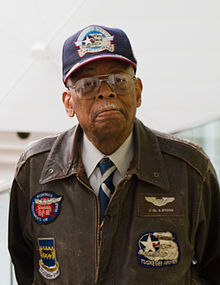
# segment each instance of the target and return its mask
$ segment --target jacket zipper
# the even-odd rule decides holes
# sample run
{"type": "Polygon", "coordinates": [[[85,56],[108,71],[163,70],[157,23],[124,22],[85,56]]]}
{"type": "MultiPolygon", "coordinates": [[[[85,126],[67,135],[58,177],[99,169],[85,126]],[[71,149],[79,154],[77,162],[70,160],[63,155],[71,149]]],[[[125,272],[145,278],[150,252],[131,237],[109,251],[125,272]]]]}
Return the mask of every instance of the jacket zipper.
{"type": "Polygon", "coordinates": [[[115,186],[115,190],[111,197],[108,205],[106,210],[106,212],[108,208],[111,202],[111,201],[114,197],[118,191],[118,188],[121,183],[123,183],[125,187],[125,184],[129,181],[132,176],[133,175],[128,174],[126,175],[118,181],[118,183],[116,187],[115,186]]]}
{"type": "MultiPolygon", "coordinates": [[[[100,226],[100,208],[99,201],[97,195],[95,195],[94,190],[82,180],[80,179],[78,175],[76,176],[77,180],[91,192],[96,196],[96,200],[98,212],[97,229],[97,240],[96,238],[97,253],[96,272],[95,284],[96,284],[98,279],[98,275],[100,264],[100,252],[101,238],[102,232],[100,235],[100,232],[103,226],[103,224],[104,220],[100,226]]],[[[130,179],[132,175],[126,175],[125,177],[120,180],[117,186],[122,182],[125,184],[130,179]]],[[[118,187],[116,187],[116,188],[109,202],[110,205],[110,202],[114,196],[118,189],[118,187]]]]}
{"type": "Polygon", "coordinates": [[[97,235],[96,241],[96,245],[97,249],[96,254],[97,256],[96,261],[97,259],[96,266],[96,281],[94,282],[97,282],[98,274],[100,263],[100,221],[100,207],[97,195],[96,196],[93,189],[87,185],[84,181],[80,179],[78,175],[77,176],[77,180],[91,192],[94,194],[96,198],[96,203],[98,211],[97,210],[98,214],[97,221],[97,227],[96,225],[97,230],[96,237],[97,235]]]}

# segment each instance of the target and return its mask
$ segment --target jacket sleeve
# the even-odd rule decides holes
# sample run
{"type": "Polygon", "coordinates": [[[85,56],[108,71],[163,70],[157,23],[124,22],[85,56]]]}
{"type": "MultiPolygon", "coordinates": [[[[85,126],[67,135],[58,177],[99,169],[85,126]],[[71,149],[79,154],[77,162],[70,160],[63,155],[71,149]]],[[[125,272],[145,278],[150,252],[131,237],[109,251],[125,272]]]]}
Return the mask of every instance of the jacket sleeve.
{"type": "Polygon", "coordinates": [[[196,267],[199,279],[201,285],[210,285],[219,284],[220,280],[220,194],[218,182],[215,173],[211,163],[208,168],[207,174],[204,180],[200,205],[200,212],[197,235],[196,234],[195,247],[196,255],[198,263],[197,263],[196,267]]]}
{"type": "Polygon", "coordinates": [[[15,179],[14,180],[11,191],[9,213],[9,232],[8,236],[9,240],[9,250],[15,269],[16,278],[19,285],[31,285],[33,280],[33,252],[32,248],[31,243],[28,239],[24,237],[24,232],[26,215],[27,211],[28,203],[27,199],[25,197],[24,193],[19,187],[15,179]]]}

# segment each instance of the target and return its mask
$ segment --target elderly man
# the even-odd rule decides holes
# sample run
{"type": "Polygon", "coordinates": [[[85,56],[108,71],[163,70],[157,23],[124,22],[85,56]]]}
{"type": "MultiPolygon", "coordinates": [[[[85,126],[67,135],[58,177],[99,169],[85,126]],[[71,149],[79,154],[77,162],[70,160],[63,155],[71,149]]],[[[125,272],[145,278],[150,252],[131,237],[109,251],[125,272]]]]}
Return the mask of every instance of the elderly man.
{"type": "Polygon", "coordinates": [[[141,105],[142,82],[135,76],[137,63],[127,36],[122,30],[99,26],[89,26],[70,37],[65,43],[63,49],[63,80],[67,89],[61,96],[68,116],[72,117],[76,115],[79,124],[71,129],[53,137],[48,137],[32,144],[23,154],[18,163],[11,194],[9,225],[9,248],[15,268],[18,283],[24,285],[56,285],[147,285],[156,284],[173,285],[208,284],[217,285],[220,279],[219,235],[219,190],[215,173],[209,160],[199,147],[176,138],[150,130],[135,118],[136,108],[141,105]]]}

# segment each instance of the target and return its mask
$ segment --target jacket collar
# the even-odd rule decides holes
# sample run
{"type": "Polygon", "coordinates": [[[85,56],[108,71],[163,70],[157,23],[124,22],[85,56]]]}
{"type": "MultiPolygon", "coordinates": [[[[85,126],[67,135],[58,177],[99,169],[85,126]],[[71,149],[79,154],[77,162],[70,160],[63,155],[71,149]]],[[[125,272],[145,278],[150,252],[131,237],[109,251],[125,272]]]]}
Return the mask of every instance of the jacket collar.
{"type": "Polygon", "coordinates": [[[77,172],[77,168],[78,168],[80,148],[82,136],[82,131],[79,124],[71,129],[59,135],[51,149],[43,168],[39,182],[42,184],[55,180],[64,178],[72,175],[77,172]]]}
{"type": "MultiPolygon", "coordinates": [[[[134,125],[134,157],[131,169],[130,170],[132,174],[136,174],[139,179],[155,185],[165,190],[169,190],[169,183],[163,158],[157,137],[150,129],[143,125],[140,121],[136,119],[134,125]]],[[[55,180],[67,177],[82,171],[82,164],[80,156],[80,151],[82,136],[82,131],[79,125],[59,135],[50,152],[43,168],[39,182],[42,184],[55,180]]]]}
{"type": "Polygon", "coordinates": [[[169,191],[169,183],[165,165],[163,157],[158,140],[156,136],[153,131],[148,128],[136,118],[134,126],[134,137],[135,141],[134,141],[136,153],[136,156],[134,156],[134,168],[133,173],[135,173],[138,177],[140,179],[155,185],[165,190],[169,191]]]}

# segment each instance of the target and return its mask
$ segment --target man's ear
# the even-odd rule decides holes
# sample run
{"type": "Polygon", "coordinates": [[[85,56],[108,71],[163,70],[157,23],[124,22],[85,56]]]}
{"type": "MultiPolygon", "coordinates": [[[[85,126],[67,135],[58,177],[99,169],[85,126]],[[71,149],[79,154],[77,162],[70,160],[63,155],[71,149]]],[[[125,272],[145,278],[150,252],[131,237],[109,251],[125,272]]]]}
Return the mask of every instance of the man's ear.
{"type": "Polygon", "coordinates": [[[140,78],[137,78],[135,83],[136,85],[135,90],[136,88],[136,106],[139,107],[140,107],[141,103],[141,96],[143,87],[142,82],[140,78]]]}
{"type": "Polygon", "coordinates": [[[69,91],[64,91],[66,92],[63,92],[62,96],[62,100],[67,114],[69,117],[73,117],[75,114],[74,106],[73,101],[71,95],[69,91]]]}

